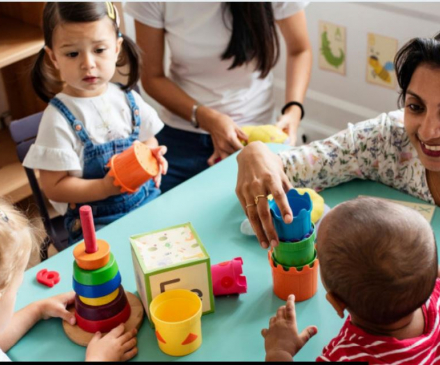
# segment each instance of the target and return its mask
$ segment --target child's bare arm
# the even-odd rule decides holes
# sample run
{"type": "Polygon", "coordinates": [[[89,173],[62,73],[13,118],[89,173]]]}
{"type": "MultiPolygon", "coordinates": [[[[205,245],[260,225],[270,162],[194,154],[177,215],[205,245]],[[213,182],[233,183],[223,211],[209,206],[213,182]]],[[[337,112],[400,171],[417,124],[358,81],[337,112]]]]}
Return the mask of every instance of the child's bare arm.
{"type": "Polygon", "coordinates": [[[300,333],[298,333],[296,319],[295,306],[294,302],[295,298],[294,295],[289,295],[286,305],[279,308],[275,316],[270,319],[269,325],[269,329],[263,329],[261,333],[265,340],[266,361],[292,361],[293,357],[308,341],[312,337],[318,332],[316,326],[309,326],[300,333]]]}
{"type": "Polygon", "coordinates": [[[64,171],[54,171],[40,170],[40,182],[44,191],[46,196],[50,199],[57,202],[80,203],[102,200],[114,195],[120,194],[120,187],[114,186],[113,183],[113,177],[108,174],[103,179],[84,179],[70,176],[64,171]]]}
{"type": "Polygon", "coordinates": [[[73,291],[32,303],[15,313],[7,327],[2,333],[0,337],[0,347],[5,353],[20,340],[36,323],[42,319],[46,319],[54,317],[62,318],[72,324],[76,323],[74,315],[66,310],[66,307],[74,301],[75,294],[73,291]]]}

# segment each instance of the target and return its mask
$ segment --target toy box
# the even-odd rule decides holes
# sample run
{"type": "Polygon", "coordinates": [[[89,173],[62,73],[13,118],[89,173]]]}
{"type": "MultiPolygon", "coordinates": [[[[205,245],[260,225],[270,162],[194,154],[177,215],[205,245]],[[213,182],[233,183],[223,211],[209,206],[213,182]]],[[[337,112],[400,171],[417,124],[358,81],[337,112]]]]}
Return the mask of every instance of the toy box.
{"type": "Polygon", "coordinates": [[[210,258],[193,226],[189,222],[183,224],[151,232],[130,236],[131,249],[136,279],[137,289],[148,317],[151,322],[151,316],[149,312],[149,306],[152,300],[159,294],[171,289],[187,289],[196,293],[202,300],[202,314],[214,312],[214,300],[211,275],[210,258]]]}

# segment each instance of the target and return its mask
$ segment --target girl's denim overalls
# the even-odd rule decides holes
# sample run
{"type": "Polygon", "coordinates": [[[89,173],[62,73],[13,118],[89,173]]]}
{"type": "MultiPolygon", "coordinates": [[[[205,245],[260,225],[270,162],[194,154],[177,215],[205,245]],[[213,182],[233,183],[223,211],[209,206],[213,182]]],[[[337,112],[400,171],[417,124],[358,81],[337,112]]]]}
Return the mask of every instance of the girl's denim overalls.
{"type": "MultiPolygon", "coordinates": [[[[131,91],[127,91],[126,96],[132,112],[132,118],[134,126],[132,134],[124,139],[119,139],[101,144],[95,144],[91,141],[87,132],[82,122],[76,119],[62,101],[55,97],[49,102],[57,108],[66,119],[84,146],[84,154],[83,179],[101,179],[107,174],[108,170],[106,166],[112,156],[122,152],[131,146],[134,141],[138,139],[140,124],[139,108],[136,104],[131,91]]],[[[79,208],[83,205],[91,205],[93,214],[95,226],[96,230],[116,220],[129,212],[155,198],[160,194],[160,190],[155,188],[153,180],[151,179],[139,188],[137,192],[130,194],[125,193],[110,197],[104,200],[96,201],[87,203],[69,204],[64,223],[69,233],[69,245],[70,245],[82,239],[82,231],[79,216],[79,208]]]]}

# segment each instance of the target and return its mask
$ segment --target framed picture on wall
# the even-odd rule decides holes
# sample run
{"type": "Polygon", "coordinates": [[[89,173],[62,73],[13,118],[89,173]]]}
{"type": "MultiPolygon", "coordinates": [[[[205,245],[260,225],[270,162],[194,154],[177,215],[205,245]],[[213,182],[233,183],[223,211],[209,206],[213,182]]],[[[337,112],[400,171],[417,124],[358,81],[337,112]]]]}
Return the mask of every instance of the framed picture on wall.
{"type": "Polygon", "coordinates": [[[393,61],[398,49],[398,43],[397,39],[392,38],[372,33],[368,33],[367,47],[366,74],[366,78],[367,82],[389,88],[396,89],[396,78],[394,70],[394,65],[393,61]]]}
{"type": "Polygon", "coordinates": [[[325,21],[320,21],[319,24],[319,67],[324,70],[331,71],[344,75],[346,74],[346,28],[342,26],[333,24],[325,21]]]}

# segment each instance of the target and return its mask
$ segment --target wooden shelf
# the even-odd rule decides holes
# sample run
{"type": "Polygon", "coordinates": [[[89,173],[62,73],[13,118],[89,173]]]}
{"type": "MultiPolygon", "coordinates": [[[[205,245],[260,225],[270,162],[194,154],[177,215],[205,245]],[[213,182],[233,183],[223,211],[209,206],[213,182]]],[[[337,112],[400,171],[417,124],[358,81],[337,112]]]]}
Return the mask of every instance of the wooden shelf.
{"type": "Polygon", "coordinates": [[[42,49],[44,42],[42,30],[39,27],[28,24],[18,20],[0,15],[0,68],[7,66],[36,54],[42,49]]]}
{"type": "Polygon", "coordinates": [[[32,192],[24,169],[20,162],[16,162],[0,168],[0,196],[6,196],[14,203],[19,201],[33,194],[32,192]]]}

